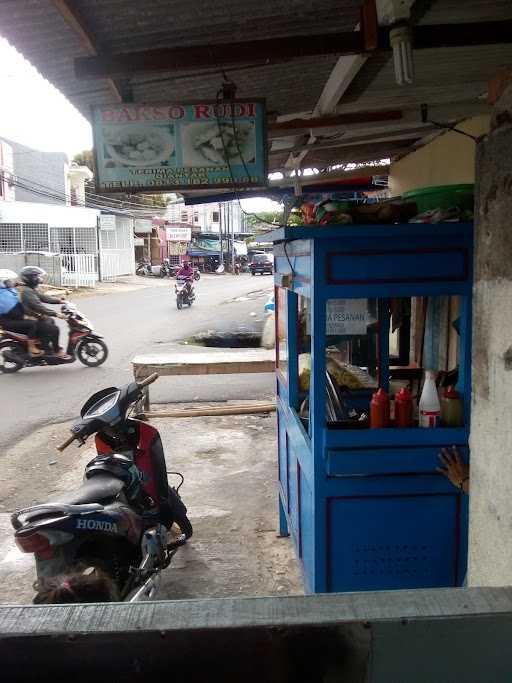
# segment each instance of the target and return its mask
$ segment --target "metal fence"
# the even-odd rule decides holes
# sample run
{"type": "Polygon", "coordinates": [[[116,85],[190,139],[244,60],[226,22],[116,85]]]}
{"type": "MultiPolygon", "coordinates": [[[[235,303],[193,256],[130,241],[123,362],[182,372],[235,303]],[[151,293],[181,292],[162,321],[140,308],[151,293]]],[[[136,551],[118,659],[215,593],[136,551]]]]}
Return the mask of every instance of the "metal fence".
{"type": "Polygon", "coordinates": [[[120,257],[118,253],[111,253],[101,252],[101,280],[105,282],[115,282],[121,273],[120,262],[120,257]]]}
{"type": "Polygon", "coordinates": [[[74,254],[60,254],[60,260],[63,285],[67,287],[95,287],[98,277],[97,255],[93,254],[72,253],[74,254]]]}
{"type": "Polygon", "coordinates": [[[127,218],[116,216],[116,226],[115,230],[100,230],[100,242],[101,276],[101,280],[108,279],[121,275],[129,275],[135,273],[134,241],[132,222],[127,218]]]}

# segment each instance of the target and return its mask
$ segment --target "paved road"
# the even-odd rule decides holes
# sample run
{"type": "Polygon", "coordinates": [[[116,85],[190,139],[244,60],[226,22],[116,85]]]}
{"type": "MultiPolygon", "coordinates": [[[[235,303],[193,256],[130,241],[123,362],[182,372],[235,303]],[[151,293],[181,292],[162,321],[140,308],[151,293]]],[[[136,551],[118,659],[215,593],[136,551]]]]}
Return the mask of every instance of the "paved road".
{"type": "MultiPolygon", "coordinates": [[[[198,296],[193,307],[177,311],[172,293],[173,281],[147,280],[134,290],[80,298],[76,302],[82,312],[92,320],[97,331],[104,336],[111,352],[106,364],[97,369],[87,368],[78,362],[65,366],[25,369],[14,375],[0,375],[0,386],[3,408],[0,412],[0,441],[4,448],[29,433],[36,427],[52,422],[59,422],[75,417],[81,405],[90,394],[106,386],[117,385],[132,380],[130,361],[136,353],[165,351],[167,345],[204,330],[236,329],[240,325],[252,326],[263,318],[263,305],[272,289],[272,278],[252,276],[220,276],[204,276],[196,285],[198,296]],[[259,294],[245,295],[259,290],[259,294]]],[[[274,385],[271,375],[242,375],[199,378],[165,378],[152,388],[152,401],[161,402],[248,398],[262,398],[273,394],[274,385]]]]}

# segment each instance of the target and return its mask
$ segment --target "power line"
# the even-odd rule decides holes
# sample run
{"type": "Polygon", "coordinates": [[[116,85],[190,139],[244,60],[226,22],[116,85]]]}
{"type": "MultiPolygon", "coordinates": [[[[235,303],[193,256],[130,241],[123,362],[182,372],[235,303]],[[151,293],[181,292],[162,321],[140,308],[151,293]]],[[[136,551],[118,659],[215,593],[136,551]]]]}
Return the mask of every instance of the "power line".
{"type": "MultiPolygon", "coordinates": [[[[91,208],[116,212],[128,215],[135,215],[135,211],[143,212],[147,213],[154,209],[165,210],[165,207],[148,206],[143,204],[125,202],[97,195],[101,201],[93,199],[87,199],[87,193],[85,202],[78,201],[75,205],[87,208],[91,208]],[[110,201],[114,205],[110,205],[105,203],[110,201]],[[130,208],[133,205],[134,209],[130,208]]],[[[7,180],[9,183],[38,195],[57,200],[67,204],[71,202],[71,196],[37,182],[31,179],[27,179],[20,176],[15,175],[7,180]]],[[[11,171],[4,167],[0,167],[5,171],[11,171]]]]}
{"type": "MultiPolygon", "coordinates": [[[[25,184],[16,180],[12,180],[8,181],[13,185],[34,194],[48,199],[52,199],[67,205],[68,203],[68,199],[65,195],[61,195],[39,189],[36,187],[25,184]]],[[[134,218],[137,217],[133,210],[124,210],[117,207],[107,206],[92,202],[77,202],[77,204],[71,205],[83,208],[89,208],[97,210],[104,210],[134,218]]]]}

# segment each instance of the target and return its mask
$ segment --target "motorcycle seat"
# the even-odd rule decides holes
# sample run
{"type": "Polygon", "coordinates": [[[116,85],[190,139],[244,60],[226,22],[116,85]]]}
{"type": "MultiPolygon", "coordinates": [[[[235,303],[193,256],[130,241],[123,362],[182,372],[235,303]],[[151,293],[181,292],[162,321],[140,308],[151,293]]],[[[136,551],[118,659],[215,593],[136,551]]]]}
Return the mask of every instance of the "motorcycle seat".
{"type": "Polygon", "coordinates": [[[78,488],[62,495],[51,502],[70,505],[79,505],[89,503],[104,503],[114,499],[121,492],[124,487],[124,482],[120,479],[109,474],[98,474],[88,479],[78,488]]]}

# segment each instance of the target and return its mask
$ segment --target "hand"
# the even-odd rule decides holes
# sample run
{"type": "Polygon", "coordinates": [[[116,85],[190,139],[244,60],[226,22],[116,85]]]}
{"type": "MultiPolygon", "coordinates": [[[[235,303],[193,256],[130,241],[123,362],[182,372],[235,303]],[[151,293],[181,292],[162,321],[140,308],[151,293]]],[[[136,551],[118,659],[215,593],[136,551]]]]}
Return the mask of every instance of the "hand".
{"type": "Polygon", "coordinates": [[[443,448],[441,452],[438,456],[442,464],[437,470],[446,476],[453,485],[467,493],[469,490],[469,466],[462,459],[456,447],[453,445],[451,449],[443,448]]]}
{"type": "Polygon", "coordinates": [[[67,319],[67,315],[59,312],[59,313],[56,314],[56,318],[57,317],[60,319],[67,319]]]}

